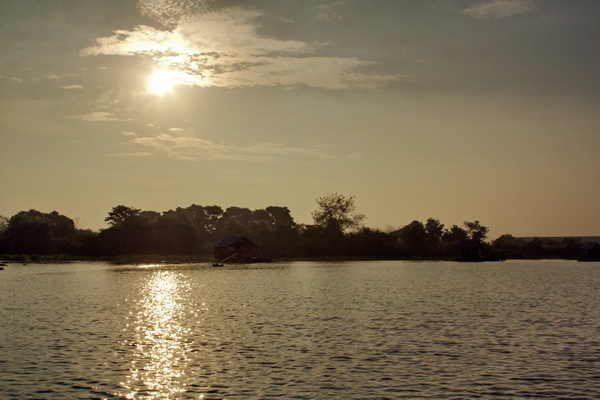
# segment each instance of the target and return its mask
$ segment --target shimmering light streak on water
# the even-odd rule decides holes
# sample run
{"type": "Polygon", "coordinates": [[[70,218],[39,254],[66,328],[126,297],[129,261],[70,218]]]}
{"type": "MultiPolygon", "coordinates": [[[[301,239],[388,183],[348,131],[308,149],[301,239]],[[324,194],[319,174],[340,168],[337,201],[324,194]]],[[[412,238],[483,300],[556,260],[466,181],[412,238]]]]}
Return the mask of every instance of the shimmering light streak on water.
{"type": "Polygon", "coordinates": [[[7,266],[0,274],[0,399],[245,399],[498,399],[598,399],[600,390],[600,264],[565,261],[509,261],[504,263],[396,262],[296,263],[214,268],[209,265],[114,266],[101,264],[7,266]]]}
{"type": "Polygon", "coordinates": [[[131,320],[123,329],[135,332],[133,340],[129,343],[121,343],[132,346],[133,352],[131,359],[130,374],[123,386],[130,390],[126,397],[135,398],[176,398],[178,393],[185,392],[185,385],[179,380],[186,372],[189,360],[187,356],[191,351],[189,341],[185,339],[190,335],[189,328],[182,324],[185,317],[185,298],[190,289],[188,284],[181,275],[171,271],[161,271],[149,276],[143,283],[138,295],[134,300],[137,311],[130,316],[131,320]]]}

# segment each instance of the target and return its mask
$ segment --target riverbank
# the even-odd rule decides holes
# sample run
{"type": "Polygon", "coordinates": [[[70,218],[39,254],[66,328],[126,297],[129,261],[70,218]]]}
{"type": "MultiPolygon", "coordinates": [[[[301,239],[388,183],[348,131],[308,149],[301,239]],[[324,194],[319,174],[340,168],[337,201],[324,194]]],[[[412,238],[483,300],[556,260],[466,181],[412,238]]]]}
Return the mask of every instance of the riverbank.
{"type": "MultiPolygon", "coordinates": [[[[189,263],[209,263],[214,261],[212,255],[123,255],[96,257],[86,257],[65,255],[61,254],[55,255],[33,255],[19,254],[17,255],[0,255],[0,263],[29,264],[27,263],[50,264],[80,262],[105,262],[115,264],[131,264],[154,263],[178,264],[189,263]]],[[[280,262],[308,261],[319,262],[367,261],[457,261],[456,258],[397,257],[397,258],[382,257],[348,256],[338,255],[336,256],[292,257],[286,257],[276,258],[275,261],[280,262]]],[[[536,258],[528,257],[510,258],[516,260],[540,260],[545,259],[568,260],[576,260],[576,258],[564,258],[542,257],[536,258]]]]}

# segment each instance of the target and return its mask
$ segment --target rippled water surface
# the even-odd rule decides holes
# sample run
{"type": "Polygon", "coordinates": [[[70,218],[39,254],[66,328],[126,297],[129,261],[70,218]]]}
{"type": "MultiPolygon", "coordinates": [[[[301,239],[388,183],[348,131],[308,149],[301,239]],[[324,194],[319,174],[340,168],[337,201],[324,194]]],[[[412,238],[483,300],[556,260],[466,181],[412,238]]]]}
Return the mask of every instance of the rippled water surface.
{"type": "Polygon", "coordinates": [[[203,265],[114,266],[102,264],[10,265],[0,272],[0,399],[276,399],[462,399],[467,398],[600,399],[600,263],[580,263],[568,261],[510,261],[502,263],[400,262],[294,263],[215,268],[203,265]]]}

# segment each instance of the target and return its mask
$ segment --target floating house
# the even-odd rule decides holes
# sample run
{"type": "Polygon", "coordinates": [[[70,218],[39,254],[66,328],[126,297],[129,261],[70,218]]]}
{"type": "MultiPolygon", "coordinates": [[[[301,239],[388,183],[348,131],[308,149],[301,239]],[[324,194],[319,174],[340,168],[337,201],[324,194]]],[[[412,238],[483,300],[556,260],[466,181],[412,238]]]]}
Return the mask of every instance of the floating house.
{"type": "Polygon", "coordinates": [[[586,242],[581,245],[580,251],[580,255],[579,260],[582,261],[600,261],[600,243],[596,242],[586,242]]]}
{"type": "Polygon", "coordinates": [[[214,250],[215,260],[219,263],[246,263],[270,261],[259,254],[257,245],[245,236],[238,235],[227,237],[221,240],[215,245],[214,250]]]}

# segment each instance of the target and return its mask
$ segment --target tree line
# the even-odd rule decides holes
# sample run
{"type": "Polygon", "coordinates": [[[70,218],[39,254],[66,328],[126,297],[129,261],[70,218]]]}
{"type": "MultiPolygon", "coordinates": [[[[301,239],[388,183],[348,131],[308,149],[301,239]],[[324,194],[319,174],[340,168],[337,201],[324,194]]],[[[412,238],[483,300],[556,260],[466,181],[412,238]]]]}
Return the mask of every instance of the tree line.
{"type": "Polygon", "coordinates": [[[550,242],[537,239],[526,241],[506,234],[490,242],[486,241],[489,228],[476,221],[465,221],[462,226],[454,225],[447,227],[437,219],[431,217],[424,222],[415,220],[398,229],[384,231],[364,226],[365,216],[356,212],[355,197],[332,193],[316,199],[317,207],[312,214],[314,224],[300,224],[295,222],[287,207],[274,206],[253,210],[247,208],[193,205],[163,212],[147,211],[123,205],[113,206],[105,219],[109,227],[96,232],[77,228],[73,220],[56,212],[44,213],[36,210],[22,211],[9,218],[0,217],[0,255],[65,255],[75,257],[106,257],[131,255],[182,256],[192,255],[210,257],[216,242],[227,236],[244,235],[256,243],[263,254],[276,258],[339,257],[354,257],[400,259],[454,259],[474,249],[484,257],[501,255],[510,258],[573,258],[577,256],[580,244],[577,239],[565,239],[559,242],[550,242]]]}

